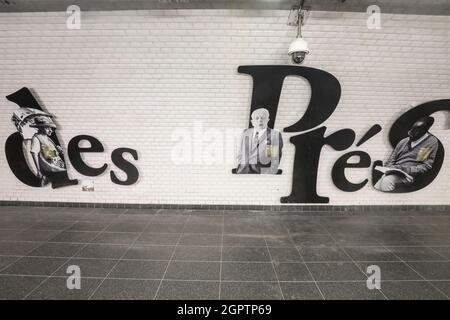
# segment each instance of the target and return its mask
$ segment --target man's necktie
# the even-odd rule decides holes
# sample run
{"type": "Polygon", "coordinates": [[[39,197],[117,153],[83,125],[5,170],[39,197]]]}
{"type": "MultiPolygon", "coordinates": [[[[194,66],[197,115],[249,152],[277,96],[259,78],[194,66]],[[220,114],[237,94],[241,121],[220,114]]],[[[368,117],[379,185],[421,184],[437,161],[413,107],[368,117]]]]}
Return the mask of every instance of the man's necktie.
{"type": "Polygon", "coordinates": [[[259,134],[257,131],[255,134],[254,140],[253,144],[254,142],[254,146],[258,146],[259,138],[259,134]]]}

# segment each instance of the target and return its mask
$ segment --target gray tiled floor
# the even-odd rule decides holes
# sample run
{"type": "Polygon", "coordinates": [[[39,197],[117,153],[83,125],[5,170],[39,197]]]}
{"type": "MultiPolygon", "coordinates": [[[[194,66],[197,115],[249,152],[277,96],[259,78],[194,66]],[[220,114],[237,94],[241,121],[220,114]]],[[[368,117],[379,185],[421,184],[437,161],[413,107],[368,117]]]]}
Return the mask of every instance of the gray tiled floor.
{"type": "Polygon", "coordinates": [[[450,299],[450,215],[410,216],[390,216],[365,213],[359,216],[318,216],[287,213],[150,209],[123,209],[0,207],[0,299],[450,299]],[[369,290],[366,285],[367,269],[372,264],[381,268],[381,289],[369,290]],[[81,271],[81,289],[67,289],[67,268],[72,265],[79,266],[81,271]]]}

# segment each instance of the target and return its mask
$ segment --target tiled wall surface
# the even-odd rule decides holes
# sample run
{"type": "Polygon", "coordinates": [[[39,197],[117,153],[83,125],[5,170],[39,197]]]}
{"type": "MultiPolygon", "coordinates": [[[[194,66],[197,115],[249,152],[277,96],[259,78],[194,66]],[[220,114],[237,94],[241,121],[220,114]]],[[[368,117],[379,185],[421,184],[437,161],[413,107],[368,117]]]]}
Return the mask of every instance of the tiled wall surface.
{"type": "MultiPolygon", "coordinates": [[[[45,108],[57,118],[59,138],[65,147],[75,135],[86,134],[99,138],[105,148],[104,154],[85,154],[84,159],[93,166],[109,165],[107,172],[99,177],[84,177],[69,166],[69,175],[80,180],[94,180],[96,192],[81,192],[81,185],[57,189],[28,187],[15,178],[8,166],[4,152],[0,152],[1,201],[26,201],[102,203],[222,205],[280,205],[280,197],[289,195],[292,182],[294,147],[289,140],[293,133],[283,133],[285,144],[281,166],[283,174],[278,176],[232,175],[239,131],[247,126],[252,86],[251,77],[236,72],[239,65],[290,64],[286,50],[296,34],[295,27],[286,26],[288,11],[175,10],[159,11],[82,12],[81,30],[67,30],[65,12],[0,14],[0,137],[3,141],[16,130],[10,120],[17,106],[4,98],[24,86],[32,88],[45,108]],[[139,160],[133,161],[140,171],[139,181],[131,186],[119,186],[111,182],[108,171],[114,168],[109,154],[119,146],[138,150],[139,160]],[[186,158],[178,156],[181,149],[186,158]]],[[[372,160],[385,159],[391,150],[387,137],[390,126],[400,115],[411,107],[427,101],[450,98],[450,17],[434,16],[382,15],[381,30],[367,29],[365,13],[341,13],[311,12],[303,31],[312,51],[304,66],[322,69],[333,74],[341,82],[342,96],[336,111],[325,123],[328,134],[343,128],[352,128],[359,139],[375,123],[381,124],[383,131],[360,147],[354,146],[343,152],[324,147],[319,167],[317,191],[320,195],[330,197],[330,205],[450,205],[450,157],[446,158],[438,178],[426,189],[410,194],[385,194],[375,191],[369,182],[361,191],[349,193],[338,190],[331,181],[331,167],[341,155],[354,149],[369,152],[372,160]]],[[[300,78],[289,77],[284,84],[275,128],[282,129],[297,121],[306,108],[310,95],[308,83],[300,78]]],[[[439,112],[432,131],[450,151],[450,123],[445,114],[439,112]]],[[[346,170],[350,180],[357,182],[370,177],[370,169],[346,170]]]]}

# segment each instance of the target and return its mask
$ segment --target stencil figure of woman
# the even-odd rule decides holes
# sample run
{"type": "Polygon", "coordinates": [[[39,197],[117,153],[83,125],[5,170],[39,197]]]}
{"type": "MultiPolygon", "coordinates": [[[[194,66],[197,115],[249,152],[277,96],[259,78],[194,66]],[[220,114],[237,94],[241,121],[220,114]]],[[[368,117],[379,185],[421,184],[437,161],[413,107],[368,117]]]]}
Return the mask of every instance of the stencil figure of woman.
{"type": "Polygon", "coordinates": [[[63,149],[51,139],[51,135],[56,128],[56,126],[49,117],[39,116],[34,119],[34,124],[29,126],[38,130],[33,136],[31,140],[31,152],[37,171],[37,175],[41,180],[43,185],[47,184],[49,179],[51,180],[52,175],[56,175],[61,172],[66,171],[66,167],[63,158],[63,149]]]}

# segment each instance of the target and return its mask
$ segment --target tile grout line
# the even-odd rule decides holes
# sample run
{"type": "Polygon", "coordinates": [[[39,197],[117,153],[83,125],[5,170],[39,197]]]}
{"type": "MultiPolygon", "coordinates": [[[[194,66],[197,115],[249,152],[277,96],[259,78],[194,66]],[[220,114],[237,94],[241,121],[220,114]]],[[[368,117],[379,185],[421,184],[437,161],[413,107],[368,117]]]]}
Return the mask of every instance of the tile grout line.
{"type": "Polygon", "coordinates": [[[187,224],[191,217],[191,215],[189,214],[183,225],[183,227],[180,233],[176,243],[169,261],[162,276],[160,280],[160,282],[154,296],[153,300],[156,300],[160,290],[162,283],[163,282],[169,267],[172,261],[179,243],[184,233],[185,228],[187,224]]]}
{"type": "MultiPolygon", "coordinates": [[[[264,283],[268,282],[276,284],[278,281],[270,280],[223,280],[224,283],[264,283]]],[[[319,280],[318,283],[365,283],[365,280],[319,280]]],[[[189,279],[179,279],[175,278],[171,279],[168,278],[163,281],[184,282],[217,282],[217,280],[213,280],[199,279],[195,280],[189,279]]],[[[107,279],[118,280],[132,280],[145,281],[149,280],[154,281],[158,281],[162,279],[158,278],[130,278],[110,277],[107,279]]],[[[391,279],[389,280],[385,280],[385,282],[421,282],[426,283],[429,281],[425,279],[407,279],[395,280],[391,279]]],[[[314,283],[314,280],[280,280],[279,283],[314,283]]],[[[24,277],[44,277],[41,275],[32,275],[10,274],[6,274],[1,276],[8,276],[15,277],[19,276],[24,277]]],[[[85,279],[103,279],[103,277],[95,276],[86,276],[85,279]]],[[[67,278],[67,276],[61,275],[55,275],[51,278],[67,278]]],[[[433,280],[439,282],[449,282],[449,280],[433,280]]]]}
{"type": "Polygon", "coordinates": [[[224,212],[222,212],[222,216],[221,237],[221,249],[220,260],[219,279],[219,291],[218,300],[221,300],[221,294],[222,280],[222,276],[223,258],[223,247],[224,237],[225,219],[224,212]]]}
{"type": "MultiPolygon", "coordinates": [[[[92,298],[102,285],[104,282],[122,260],[122,259],[135,244],[139,237],[143,234],[145,230],[151,223],[154,219],[156,215],[153,215],[146,224],[142,231],[128,247],[125,251],[119,258],[109,271],[103,278],[100,283],[92,292],[89,296],[87,300],[91,300],[92,298]]],[[[117,217],[116,218],[116,219],[120,217],[130,210],[131,209],[127,209],[127,210],[117,217]]]]}
{"type": "MultiPolygon", "coordinates": [[[[28,241],[31,242],[42,242],[41,244],[36,247],[34,247],[25,253],[25,254],[17,256],[17,259],[12,262],[1,268],[0,269],[0,273],[10,267],[10,266],[29,254],[44,244],[49,241],[28,241]]],[[[29,230],[28,228],[21,228],[19,229],[11,229],[13,230],[18,230],[18,233],[29,230]]],[[[41,222],[42,221],[46,221],[42,219],[38,219],[35,221],[31,221],[34,223],[31,225],[34,225],[41,222]]],[[[23,242],[21,241],[1,240],[0,242],[23,242]]],[[[69,226],[65,229],[61,230],[57,230],[61,232],[60,233],[71,227],[75,222],[69,226]]],[[[11,230],[10,229],[6,229],[9,230],[11,230]]]]}
{"type": "MultiPolygon", "coordinates": [[[[139,234],[141,231],[131,232],[114,232],[101,230],[83,231],[65,229],[53,230],[37,230],[23,229],[23,231],[58,231],[60,232],[50,239],[51,240],[62,232],[85,233],[95,233],[102,232],[102,234],[118,233],[121,234],[139,234]]],[[[386,248],[403,247],[408,247],[429,248],[433,250],[429,245],[385,245],[381,244],[375,245],[343,245],[335,244],[345,248],[349,247],[352,248],[366,248],[385,246],[386,248]]],[[[81,242],[59,241],[53,241],[45,240],[41,241],[25,240],[0,240],[0,243],[5,242],[30,243],[37,242],[47,243],[64,244],[93,244],[93,242],[81,242]]],[[[226,245],[223,247],[246,247],[265,248],[267,245],[226,245]]],[[[217,245],[194,245],[186,244],[188,245],[179,244],[180,247],[186,246],[205,247],[220,247],[217,245]]],[[[143,232],[147,234],[158,235],[179,235],[179,233],[159,233],[143,232]]],[[[206,235],[215,236],[218,234],[192,233],[184,233],[184,235],[206,235]]],[[[164,244],[156,244],[136,243],[143,246],[168,246],[164,244]]],[[[432,247],[443,248],[450,248],[450,245],[432,245],[432,247]]],[[[121,245],[116,243],[95,243],[101,245],[121,245]]],[[[272,248],[288,248],[291,246],[283,246],[268,246],[272,248]]],[[[304,247],[321,247],[321,245],[308,245],[304,247]]],[[[228,234],[225,236],[240,236],[240,234],[228,234]]],[[[446,260],[450,260],[448,258],[436,252],[446,260]]],[[[86,221],[75,221],[75,223],[84,222],[86,221]]],[[[0,254],[0,256],[9,256],[4,254],[0,254]]],[[[302,235],[309,235],[307,232],[302,235]]],[[[93,240],[95,240],[96,236],[93,240]]]]}
{"type": "MultiPolygon", "coordinates": [[[[124,261],[161,261],[184,262],[211,262],[220,263],[221,260],[192,260],[188,259],[184,260],[168,259],[158,259],[132,258],[129,258],[120,260],[124,261]]],[[[304,263],[317,264],[342,263],[349,263],[352,261],[346,260],[330,260],[326,261],[322,260],[318,261],[313,260],[309,260],[304,263]]],[[[227,263],[240,263],[267,264],[269,261],[261,261],[229,260],[223,260],[221,261],[227,263]]],[[[390,263],[401,262],[398,260],[354,260],[355,263],[366,263],[377,262],[390,263]]],[[[77,257],[73,257],[82,260],[117,260],[117,258],[97,257],[77,257]]],[[[449,262],[449,260],[404,260],[405,263],[409,262],[411,263],[422,262],[426,263],[431,262],[449,262]]],[[[40,258],[49,259],[54,258],[58,258],[63,259],[68,257],[66,256],[34,256],[28,255],[25,257],[40,258]]],[[[122,247],[127,245],[125,244],[106,244],[88,243],[87,245],[93,244],[99,246],[118,246],[122,247]]],[[[13,257],[19,259],[26,256],[16,255],[0,255],[0,257],[13,257]]],[[[295,261],[284,261],[280,263],[295,263],[295,261]]],[[[255,248],[253,247],[232,247],[235,248],[255,248]]],[[[166,245],[169,247],[173,247],[175,245],[166,245]]],[[[0,271],[0,275],[8,275],[3,273],[2,273],[0,271]]],[[[270,247],[269,248],[275,249],[278,247],[270,247]]],[[[139,244],[136,245],[143,247],[139,244]]],[[[181,248],[183,246],[177,246],[181,248]]],[[[264,247],[258,247],[260,249],[264,247]]]]}
{"type": "Polygon", "coordinates": [[[292,235],[289,229],[284,226],[287,232],[288,236],[288,237],[293,244],[302,261],[308,272],[316,287],[322,298],[322,300],[326,300],[325,296],[319,286],[313,274],[305,261],[303,256],[300,251],[298,247],[295,243],[292,237],[292,235]]]}
{"type": "Polygon", "coordinates": [[[411,269],[425,281],[430,285],[436,290],[442,294],[442,295],[448,299],[450,299],[450,297],[444,292],[433,284],[430,280],[425,278],[422,274],[414,269],[411,265],[406,262],[399,256],[394,252],[393,252],[387,248],[386,249],[399,259],[400,259],[401,262],[405,264],[411,269]]]}
{"type": "Polygon", "coordinates": [[[428,246],[430,247],[426,247],[428,248],[437,254],[444,259],[446,260],[444,261],[449,261],[450,259],[437,251],[434,249],[432,248],[434,247],[428,246]]]}
{"type": "MultiPolygon", "coordinates": [[[[44,279],[37,285],[26,294],[21,300],[24,300],[30,295],[38,288],[48,280],[60,267],[70,260],[69,256],[64,258],[67,259],[63,262],[61,264],[52,274],[48,275],[43,275],[44,279]]],[[[22,260],[20,259],[27,257],[27,254],[45,245],[49,241],[44,241],[41,245],[28,252],[26,255],[16,261],[22,260]]],[[[77,223],[77,220],[66,227],[68,228],[61,230],[60,234],[61,233],[67,230],[71,227],[76,223],[77,223]]],[[[4,270],[3,268],[2,271],[4,270]]]]}
{"type": "MultiPolygon", "coordinates": [[[[367,275],[362,269],[360,266],[347,251],[346,249],[345,251],[345,247],[341,247],[339,244],[328,229],[327,227],[322,225],[322,226],[326,231],[328,234],[332,239],[337,247],[343,251],[348,257],[351,261],[366,278],[365,280],[366,282],[366,287],[367,285],[367,275]]],[[[383,296],[386,300],[390,300],[389,299],[382,290],[381,288],[379,289],[377,289],[383,296]]]]}
{"type": "MultiPolygon", "coordinates": [[[[46,278],[37,286],[30,291],[22,300],[26,300],[29,296],[45,283],[55,274],[67,263],[86,247],[90,243],[86,243],[70,257],[65,257],[68,259],[60,265],[55,271],[46,278]]],[[[61,233],[66,231],[72,227],[74,225],[79,222],[79,220],[75,220],[67,229],[63,230],[55,236],[55,237],[61,233]]],[[[91,240],[93,240],[98,237],[101,233],[103,231],[98,231],[97,235],[91,240]]],[[[93,208],[87,215],[92,214],[93,211],[94,213],[95,208],[93,208]]],[[[114,220],[114,219],[105,227],[106,229],[114,220]]],[[[122,214],[116,217],[117,218],[126,212],[128,210],[125,210],[122,214]]],[[[50,242],[48,241],[43,244],[44,245],[48,243],[50,242]]]]}
{"type": "Polygon", "coordinates": [[[274,273],[275,274],[277,283],[281,294],[282,300],[285,300],[284,294],[282,289],[278,275],[275,267],[274,262],[271,255],[270,251],[267,245],[266,237],[264,234],[264,240],[266,244],[266,249],[268,252],[271,263],[274,273]]]}

